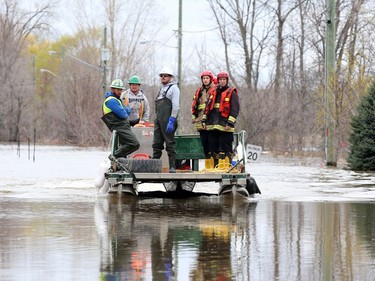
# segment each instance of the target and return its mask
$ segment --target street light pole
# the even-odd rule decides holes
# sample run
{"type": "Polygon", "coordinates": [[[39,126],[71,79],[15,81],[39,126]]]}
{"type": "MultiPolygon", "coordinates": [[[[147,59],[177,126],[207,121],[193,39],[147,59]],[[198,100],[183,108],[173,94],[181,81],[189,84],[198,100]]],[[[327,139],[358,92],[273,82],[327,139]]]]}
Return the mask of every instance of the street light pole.
{"type": "Polygon", "coordinates": [[[40,71],[40,72],[44,73],[48,73],[55,77],[57,77],[57,75],[53,72],[47,69],[45,69],[41,68],[40,71]]]}
{"type": "Polygon", "coordinates": [[[47,52],[51,55],[59,54],[57,55],[67,56],[78,62],[83,64],[87,66],[96,69],[94,70],[102,71],[102,69],[96,66],[86,62],[74,56],[69,54],[64,51],[62,52],[58,52],[50,50],[50,51],[47,52]]]}
{"type": "Polygon", "coordinates": [[[101,51],[101,56],[102,70],[103,76],[102,80],[103,86],[102,84],[103,90],[103,100],[106,92],[107,76],[107,63],[109,59],[109,51],[107,48],[107,29],[105,26],[104,30],[103,47],[103,48],[101,51]]]}

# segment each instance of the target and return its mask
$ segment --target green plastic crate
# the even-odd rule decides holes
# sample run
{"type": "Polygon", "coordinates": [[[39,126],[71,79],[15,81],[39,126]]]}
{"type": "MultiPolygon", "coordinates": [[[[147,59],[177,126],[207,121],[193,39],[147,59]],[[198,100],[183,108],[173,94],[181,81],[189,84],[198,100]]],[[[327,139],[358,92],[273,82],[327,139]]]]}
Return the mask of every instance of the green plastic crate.
{"type": "Polygon", "coordinates": [[[195,135],[191,134],[193,135],[180,135],[175,136],[176,146],[176,151],[177,155],[176,158],[180,160],[185,159],[204,159],[205,157],[201,143],[200,137],[199,135],[195,135]]]}

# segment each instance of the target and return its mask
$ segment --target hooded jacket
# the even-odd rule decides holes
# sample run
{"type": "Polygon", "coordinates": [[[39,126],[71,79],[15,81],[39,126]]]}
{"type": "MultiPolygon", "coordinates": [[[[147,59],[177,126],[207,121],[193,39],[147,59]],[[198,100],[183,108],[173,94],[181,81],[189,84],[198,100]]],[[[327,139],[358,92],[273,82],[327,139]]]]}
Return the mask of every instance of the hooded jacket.
{"type": "Polygon", "coordinates": [[[112,112],[120,119],[127,119],[130,113],[130,109],[122,103],[121,99],[117,97],[116,96],[115,94],[111,92],[107,92],[105,95],[105,99],[103,105],[103,115],[106,115],[112,112]]]}
{"type": "Polygon", "coordinates": [[[125,106],[128,106],[131,112],[129,115],[129,121],[141,120],[142,121],[149,122],[150,116],[150,108],[149,103],[147,98],[144,94],[142,90],[141,90],[136,94],[134,93],[129,89],[122,93],[120,98],[123,102],[125,106]]]}

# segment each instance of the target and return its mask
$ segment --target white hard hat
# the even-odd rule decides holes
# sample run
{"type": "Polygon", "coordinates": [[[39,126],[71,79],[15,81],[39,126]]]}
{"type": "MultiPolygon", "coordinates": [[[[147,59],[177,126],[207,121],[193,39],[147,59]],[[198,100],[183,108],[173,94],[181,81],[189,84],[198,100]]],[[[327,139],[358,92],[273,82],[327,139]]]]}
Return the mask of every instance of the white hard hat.
{"type": "Polygon", "coordinates": [[[173,71],[172,72],[171,68],[167,67],[163,67],[160,72],[159,75],[162,74],[167,74],[173,76],[174,76],[173,71]]]}

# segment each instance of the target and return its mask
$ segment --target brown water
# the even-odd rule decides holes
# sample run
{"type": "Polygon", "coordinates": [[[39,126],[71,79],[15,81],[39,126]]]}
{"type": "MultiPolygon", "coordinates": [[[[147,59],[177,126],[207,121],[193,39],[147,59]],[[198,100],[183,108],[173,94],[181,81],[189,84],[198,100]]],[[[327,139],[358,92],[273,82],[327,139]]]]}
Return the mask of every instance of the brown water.
{"type": "MultiPolygon", "coordinates": [[[[53,148],[43,149],[46,159],[40,151],[36,163],[14,156],[12,148],[0,147],[0,159],[7,159],[7,164],[0,167],[0,280],[207,280],[374,280],[375,272],[375,186],[373,174],[358,174],[338,169],[326,169],[316,165],[308,165],[262,162],[251,166],[252,174],[257,180],[262,193],[254,198],[206,196],[185,199],[149,198],[127,198],[115,196],[99,196],[93,186],[93,180],[98,162],[107,153],[100,151],[53,148]],[[55,160],[53,166],[48,161],[51,157],[55,160]]],[[[213,186],[202,186],[199,190],[210,189],[213,186]]]]}

